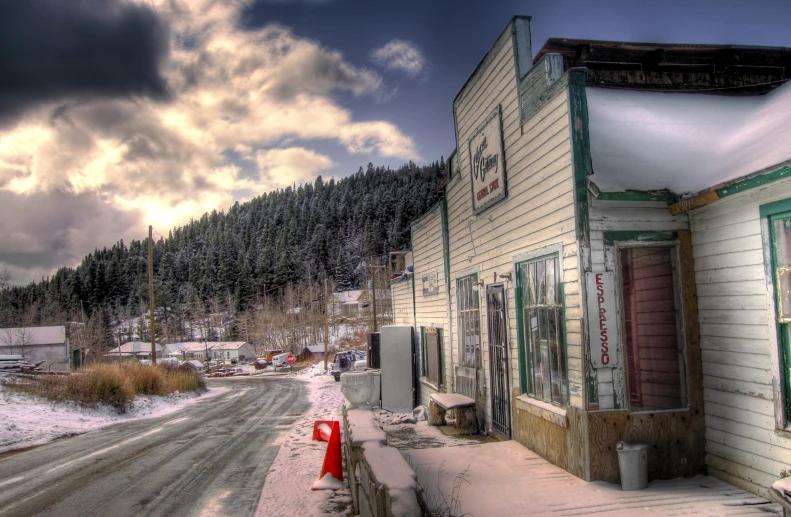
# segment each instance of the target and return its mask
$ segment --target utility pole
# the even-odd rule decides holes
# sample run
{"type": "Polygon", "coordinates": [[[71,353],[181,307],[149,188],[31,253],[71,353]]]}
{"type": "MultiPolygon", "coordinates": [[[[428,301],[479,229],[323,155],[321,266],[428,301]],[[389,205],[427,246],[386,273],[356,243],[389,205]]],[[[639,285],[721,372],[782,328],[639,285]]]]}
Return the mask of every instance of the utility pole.
{"type": "Polygon", "coordinates": [[[376,333],[378,329],[377,326],[377,320],[376,297],[376,268],[374,268],[371,275],[372,289],[372,300],[373,322],[373,332],[376,333]]]}
{"type": "MultiPolygon", "coordinates": [[[[386,269],[386,266],[380,266],[366,265],[369,270],[371,270],[372,297],[373,324],[373,331],[374,333],[378,331],[377,319],[376,300],[376,287],[375,283],[376,277],[376,270],[381,269],[386,269]]],[[[370,259],[373,261],[373,258],[370,259]]]]}
{"type": "Polygon", "coordinates": [[[328,280],[329,279],[325,278],[324,287],[324,308],[323,306],[324,314],[324,327],[325,341],[324,364],[324,374],[326,375],[327,366],[329,350],[329,335],[328,312],[328,280]]]}
{"type": "Polygon", "coordinates": [[[153,232],[153,228],[150,224],[149,227],[148,256],[148,268],[149,290],[150,314],[150,326],[151,348],[152,364],[156,364],[155,334],[154,313],[154,300],[153,267],[153,240],[152,236],[153,232]]]}

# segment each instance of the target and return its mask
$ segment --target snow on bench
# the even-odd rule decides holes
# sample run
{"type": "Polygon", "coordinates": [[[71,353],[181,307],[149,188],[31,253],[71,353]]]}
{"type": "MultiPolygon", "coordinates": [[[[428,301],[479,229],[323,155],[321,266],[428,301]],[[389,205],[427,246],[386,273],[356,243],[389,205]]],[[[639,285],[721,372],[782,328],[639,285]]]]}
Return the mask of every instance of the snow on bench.
{"type": "Polygon", "coordinates": [[[430,395],[430,399],[444,409],[449,410],[464,407],[475,406],[476,402],[472,398],[456,393],[449,394],[445,393],[435,393],[430,395]]]}
{"type": "Polygon", "coordinates": [[[435,393],[430,395],[428,425],[436,426],[445,425],[445,418],[447,410],[455,410],[456,414],[455,425],[462,435],[470,435],[478,433],[478,421],[476,411],[476,402],[472,398],[459,394],[435,393]]]}

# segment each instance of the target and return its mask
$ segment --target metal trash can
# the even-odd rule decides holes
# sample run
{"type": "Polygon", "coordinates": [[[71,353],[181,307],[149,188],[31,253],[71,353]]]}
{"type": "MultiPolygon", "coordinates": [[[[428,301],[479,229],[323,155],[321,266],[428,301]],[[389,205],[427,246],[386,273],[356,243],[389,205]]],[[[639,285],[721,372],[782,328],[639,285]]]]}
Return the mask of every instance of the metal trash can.
{"type": "Polygon", "coordinates": [[[647,457],[648,445],[642,444],[628,444],[621,441],[617,444],[616,448],[618,456],[622,491],[639,490],[645,488],[648,482],[647,463],[647,457]]]}

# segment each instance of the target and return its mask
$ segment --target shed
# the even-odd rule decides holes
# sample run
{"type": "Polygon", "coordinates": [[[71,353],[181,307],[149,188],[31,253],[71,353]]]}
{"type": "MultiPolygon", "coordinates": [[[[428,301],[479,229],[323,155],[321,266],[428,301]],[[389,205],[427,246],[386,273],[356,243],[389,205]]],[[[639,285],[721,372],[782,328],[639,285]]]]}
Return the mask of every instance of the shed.
{"type": "Polygon", "coordinates": [[[69,341],[66,326],[48,326],[44,327],[0,328],[0,355],[13,354],[22,355],[26,362],[34,363],[45,360],[44,367],[56,371],[69,371],[69,341]]]}
{"type": "Polygon", "coordinates": [[[317,344],[315,345],[309,345],[304,348],[296,357],[298,361],[310,361],[315,364],[321,361],[323,361],[325,353],[325,344],[317,344]]]}

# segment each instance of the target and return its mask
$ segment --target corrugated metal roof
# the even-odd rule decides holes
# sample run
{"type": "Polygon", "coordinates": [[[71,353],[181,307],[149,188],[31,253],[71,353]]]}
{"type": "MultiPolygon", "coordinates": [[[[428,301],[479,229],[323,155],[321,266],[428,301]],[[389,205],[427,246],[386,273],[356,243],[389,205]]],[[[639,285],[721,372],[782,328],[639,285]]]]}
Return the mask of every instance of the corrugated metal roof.
{"type": "Polygon", "coordinates": [[[48,326],[44,327],[6,328],[0,330],[0,346],[21,346],[32,345],[65,344],[65,326],[48,326]]]}

